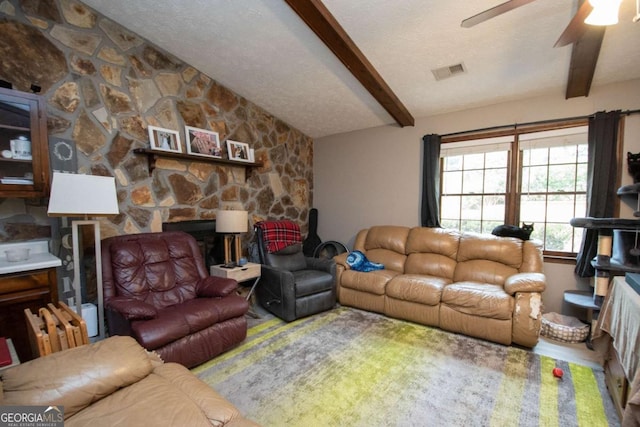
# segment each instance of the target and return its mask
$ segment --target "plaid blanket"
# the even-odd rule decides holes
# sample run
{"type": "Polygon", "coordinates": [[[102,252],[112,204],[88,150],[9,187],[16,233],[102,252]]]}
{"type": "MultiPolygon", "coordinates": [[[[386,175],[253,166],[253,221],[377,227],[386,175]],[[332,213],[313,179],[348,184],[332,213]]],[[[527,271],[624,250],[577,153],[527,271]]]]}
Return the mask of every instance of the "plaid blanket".
{"type": "Polygon", "coordinates": [[[278,221],[262,221],[256,224],[255,227],[261,230],[266,249],[269,253],[273,253],[283,249],[290,245],[303,242],[302,241],[299,225],[289,220],[282,220],[278,221]]]}

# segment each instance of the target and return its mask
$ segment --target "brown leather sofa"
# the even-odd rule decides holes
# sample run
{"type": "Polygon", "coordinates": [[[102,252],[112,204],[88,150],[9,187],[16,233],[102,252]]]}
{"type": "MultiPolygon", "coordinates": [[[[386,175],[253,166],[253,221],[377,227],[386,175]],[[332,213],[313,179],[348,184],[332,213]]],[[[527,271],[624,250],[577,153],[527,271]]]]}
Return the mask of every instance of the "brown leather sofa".
{"type": "Polygon", "coordinates": [[[234,280],[210,276],[206,269],[198,244],[191,235],[178,231],[157,233],[145,233],[110,237],[102,241],[102,266],[105,312],[110,335],[125,335],[134,337],[145,349],[156,351],[166,362],[178,362],[189,368],[205,362],[237,345],[246,338],[247,326],[245,315],[249,308],[248,302],[236,294],[238,283],[234,280]]]}
{"type": "Polygon", "coordinates": [[[121,426],[226,426],[230,427],[257,426],[254,422],[244,418],[234,406],[180,364],[162,362],[157,355],[146,351],[132,337],[111,337],[94,344],[86,345],[45,356],[8,369],[1,373],[0,406],[29,405],[63,407],[65,427],[80,426],[104,427],[121,426]]]}
{"type": "Polygon", "coordinates": [[[353,249],[361,251],[369,261],[384,264],[384,270],[365,272],[351,270],[346,261],[348,253],[336,256],[338,299],[342,305],[355,307],[508,345],[513,343],[528,347],[535,346],[539,338],[542,310],[541,294],[545,288],[542,252],[539,242],[465,233],[439,228],[388,226],[375,226],[357,233],[353,249]]]}

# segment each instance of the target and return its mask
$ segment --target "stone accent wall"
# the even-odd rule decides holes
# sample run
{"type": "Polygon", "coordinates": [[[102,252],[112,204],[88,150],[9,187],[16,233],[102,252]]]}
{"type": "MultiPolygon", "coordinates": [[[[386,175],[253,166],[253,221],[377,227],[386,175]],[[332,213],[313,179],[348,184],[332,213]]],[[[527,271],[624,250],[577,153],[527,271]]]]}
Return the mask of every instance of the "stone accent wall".
{"type": "Polygon", "coordinates": [[[76,145],[79,172],[116,177],[121,215],[102,221],[102,236],[160,230],[162,222],[215,218],[215,209],[228,207],[248,210],[253,221],[266,218],[286,218],[298,221],[305,229],[312,200],[313,181],[313,147],[311,139],[254,104],[231,91],[206,75],[82,4],[72,0],[2,0],[0,4],[0,79],[11,82],[16,90],[29,91],[32,84],[39,86],[47,102],[49,135],[73,141],[76,145]],[[248,169],[193,160],[160,159],[150,175],[146,156],[133,154],[133,148],[148,147],[148,125],[178,130],[184,147],[186,125],[217,131],[226,153],[225,139],[247,142],[255,151],[256,160],[263,163],[264,167],[248,169]]]}

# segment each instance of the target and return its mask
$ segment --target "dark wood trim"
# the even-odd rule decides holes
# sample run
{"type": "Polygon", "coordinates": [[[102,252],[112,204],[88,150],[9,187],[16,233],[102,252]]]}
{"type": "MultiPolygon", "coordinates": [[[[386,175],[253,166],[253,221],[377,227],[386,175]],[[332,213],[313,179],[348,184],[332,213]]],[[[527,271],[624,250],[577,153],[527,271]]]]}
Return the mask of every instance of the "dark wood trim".
{"type": "Polygon", "coordinates": [[[515,149],[510,150],[510,155],[511,157],[508,166],[508,185],[505,203],[507,208],[505,222],[505,224],[510,224],[519,225],[521,221],[520,220],[519,210],[520,204],[520,194],[519,190],[522,177],[522,172],[521,168],[522,158],[519,148],[519,143],[518,134],[514,135],[515,145],[515,149]]]}
{"type": "Polygon", "coordinates": [[[544,251],[543,254],[543,259],[545,263],[568,264],[575,265],[576,261],[575,254],[568,253],[548,252],[544,251]]]}
{"type": "Polygon", "coordinates": [[[509,125],[492,128],[474,130],[446,135],[443,135],[441,141],[443,144],[468,140],[490,138],[518,134],[537,132],[552,129],[569,128],[588,124],[589,117],[584,117],[570,118],[555,120],[549,120],[541,122],[537,122],[509,125]]]}
{"type": "Polygon", "coordinates": [[[413,117],[380,75],[329,11],[320,0],[285,0],[287,3],[341,61],[354,76],[388,112],[400,126],[412,126],[416,123],[413,117]]]}

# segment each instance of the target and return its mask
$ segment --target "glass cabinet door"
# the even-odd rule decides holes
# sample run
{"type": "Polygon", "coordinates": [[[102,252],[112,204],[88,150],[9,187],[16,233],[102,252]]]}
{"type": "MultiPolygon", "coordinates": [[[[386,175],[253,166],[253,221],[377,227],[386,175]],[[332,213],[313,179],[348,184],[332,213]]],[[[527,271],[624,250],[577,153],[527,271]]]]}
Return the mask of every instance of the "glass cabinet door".
{"type": "Polygon", "coordinates": [[[37,95],[12,91],[2,90],[0,94],[0,196],[35,197],[43,195],[48,181],[48,165],[47,150],[43,148],[43,140],[46,146],[46,121],[43,128],[43,122],[39,108],[40,102],[37,95]]]}

